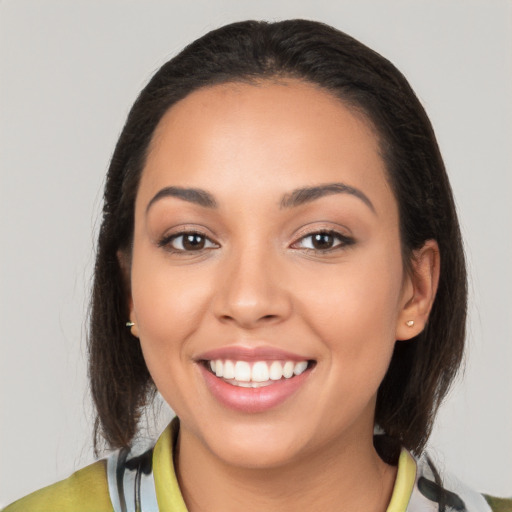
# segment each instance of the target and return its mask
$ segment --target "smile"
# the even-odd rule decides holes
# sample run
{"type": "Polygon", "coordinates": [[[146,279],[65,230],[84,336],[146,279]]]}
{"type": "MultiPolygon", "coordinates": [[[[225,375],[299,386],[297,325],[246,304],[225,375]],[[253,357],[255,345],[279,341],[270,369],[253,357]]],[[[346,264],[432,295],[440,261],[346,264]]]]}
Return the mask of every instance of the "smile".
{"type": "Polygon", "coordinates": [[[303,373],[308,367],[308,361],[280,361],[276,360],[270,361],[259,361],[251,362],[240,360],[236,361],[230,360],[215,359],[207,362],[207,366],[216,377],[221,378],[226,382],[234,386],[249,388],[258,388],[268,386],[283,379],[290,379],[303,373]]]}
{"type": "Polygon", "coordinates": [[[274,347],[263,347],[253,348],[231,346],[217,349],[201,354],[196,360],[197,366],[211,395],[219,405],[244,414],[266,413],[290,400],[304,388],[317,364],[316,360],[278,349],[274,347]]]}

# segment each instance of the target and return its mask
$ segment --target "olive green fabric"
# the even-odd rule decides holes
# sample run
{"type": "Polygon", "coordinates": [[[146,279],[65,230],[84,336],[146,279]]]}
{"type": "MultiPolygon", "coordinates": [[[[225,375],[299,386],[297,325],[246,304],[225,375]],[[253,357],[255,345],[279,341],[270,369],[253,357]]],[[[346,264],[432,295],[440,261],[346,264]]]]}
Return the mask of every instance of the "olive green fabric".
{"type": "Polygon", "coordinates": [[[494,512],[512,512],[512,499],[500,498],[484,495],[485,498],[491,507],[494,512]]]}
{"type": "Polygon", "coordinates": [[[5,508],[2,512],[114,512],[109,496],[106,477],[106,470],[104,461],[99,461],[76,472],[66,479],[37,491],[13,503],[5,508]]]}

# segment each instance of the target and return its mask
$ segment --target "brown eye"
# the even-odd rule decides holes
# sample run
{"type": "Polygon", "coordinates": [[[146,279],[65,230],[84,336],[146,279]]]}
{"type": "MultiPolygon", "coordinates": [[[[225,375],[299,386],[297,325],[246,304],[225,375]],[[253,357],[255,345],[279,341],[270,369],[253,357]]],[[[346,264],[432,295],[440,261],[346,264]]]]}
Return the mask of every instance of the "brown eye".
{"type": "Polygon", "coordinates": [[[328,233],[318,233],[311,236],[312,240],[312,245],[315,249],[322,250],[329,249],[333,247],[335,243],[335,238],[332,234],[328,233]]]}
{"type": "Polygon", "coordinates": [[[170,251],[179,253],[180,252],[189,252],[200,251],[206,249],[219,247],[207,237],[199,233],[189,232],[187,233],[182,233],[171,236],[161,241],[159,245],[162,247],[167,247],[170,251]]]}
{"type": "Polygon", "coordinates": [[[206,241],[204,237],[196,234],[190,234],[186,235],[183,235],[183,239],[182,244],[184,249],[193,251],[203,249],[206,241]]]}
{"type": "Polygon", "coordinates": [[[354,240],[339,233],[328,231],[319,231],[321,232],[312,233],[303,237],[296,243],[294,245],[299,248],[314,251],[325,252],[353,244],[354,240]]]}

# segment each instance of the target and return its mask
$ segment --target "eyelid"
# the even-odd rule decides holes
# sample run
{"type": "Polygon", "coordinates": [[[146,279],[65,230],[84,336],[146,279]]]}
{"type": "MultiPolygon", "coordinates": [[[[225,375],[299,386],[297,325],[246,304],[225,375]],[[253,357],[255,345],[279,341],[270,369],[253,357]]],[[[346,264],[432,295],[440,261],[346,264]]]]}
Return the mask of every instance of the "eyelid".
{"type": "Polygon", "coordinates": [[[220,247],[220,244],[213,240],[211,236],[207,235],[204,231],[196,228],[188,228],[185,226],[180,226],[178,229],[170,233],[167,233],[160,238],[157,242],[158,247],[162,248],[172,253],[179,254],[198,254],[204,251],[220,247]],[[196,235],[202,237],[213,245],[211,246],[195,250],[190,250],[178,249],[171,246],[171,244],[174,240],[187,235],[196,235]]]}
{"type": "MultiPolygon", "coordinates": [[[[293,242],[290,245],[291,248],[301,250],[322,253],[333,252],[354,244],[356,241],[351,234],[345,234],[342,232],[349,229],[340,227],[336,229],[331,226],[304,226],[296,235],[293,242]],[[325,249],[318,249],[310,247],[298,247],[302,241],[317,234],[325,234],[330,235],[337,239],[337,243],[332,247],[325,249]]],[[[207,229],[202,229],[195,226],[186,226],[181,225],[167,232],[156,241],[157,246],[175,254],[197,254],[222,246],[212,236],[206,233],[207,229]],[[187,235],[196,235],[205,239],[210,246],[200,248],[196,250],[179,249],[171,246],[171,243],[178,238],[187,235]]]]}
{"type": "Polygon", "coordinates": [[[320,227],[315,229],[311,229],[305,232],[299,233],[295,240],[291,245],[292,248],[302,249],[302,250],[322,253],[326,253],[347,247],[354,244],[355,240],[352,236],[344,234],[337,230],[330,227],[320,227]],[[330,235],[338,239],[339,243],[328,249],[319,249],[304,247],[296,247],[300,242],[317,234],[325,234],[330,235]]]}

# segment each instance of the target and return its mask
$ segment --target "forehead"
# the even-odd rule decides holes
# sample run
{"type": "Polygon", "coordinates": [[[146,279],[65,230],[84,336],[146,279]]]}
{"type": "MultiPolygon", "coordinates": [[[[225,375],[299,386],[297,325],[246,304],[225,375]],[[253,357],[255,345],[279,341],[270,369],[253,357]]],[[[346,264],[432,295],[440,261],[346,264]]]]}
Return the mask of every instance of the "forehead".
{"type": "Polygon", "coordinates": [[[177,129],[186,129],[182,136],[190,135],[189,129],[195,130],[208,128],[208,124],[216,130],[237,126],[241,136],[252,128],[283,126],[288,122],[287,131],[290,135],[297,134],[307,125],[313,132],[327,123],[337,125],[346,129],[345,138],[338,139],[338,143],[355,143],[346,139],[348,132],[355,135],[365,132],[369,143],[378,151],[378,142],[370,122],[360,111],[344,102],[325,89],[313,83],[296,79],[281,80],[260,80],[253,82],[230,82],[201,88],[191,93],[171,107],[162,118],[154,132],[149,151],[157,148],[160,142],[177,129]]]}
{"type": "Polygon", "coordinates": [[[158,187],[173,185],[216,189],[221,185],[228,188],[235,184],[253,187],[253,192],[274,187],[278,194],[298,186],[343,181],[348,185],[369,189],[370,193],[391,193],[387,182],[385,165],[380,155],[378,140],[370,124],[363,116],[324,89],[310,83],[290,79],[285,81],[265,81],[254,83],[229,83],[202,88],[192,93],[169,109],[157,127],[150,146],[141,184],[155,192],[158,187]]]}

